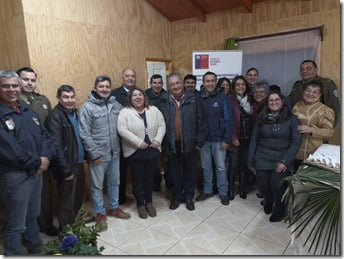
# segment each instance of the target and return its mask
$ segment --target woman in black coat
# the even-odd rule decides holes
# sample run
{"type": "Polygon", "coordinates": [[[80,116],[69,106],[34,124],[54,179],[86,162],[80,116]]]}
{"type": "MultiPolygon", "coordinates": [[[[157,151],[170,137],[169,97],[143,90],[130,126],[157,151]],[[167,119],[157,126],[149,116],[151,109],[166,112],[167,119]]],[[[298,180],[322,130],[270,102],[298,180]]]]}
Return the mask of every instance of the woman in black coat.
{"type": "Polygon", "coordinates": [[[265,214],[272,214],[269,221],[274,222],[282,220],[284,216],[285,208],[281,199],[285,188],[279,185],[281,179],[290,174],[293,169],[293,161],[300,146],[302,137],[297,130],[299,123],[298,119],[292,114],[289,107],[285,102],[285,98],[279,91],[272,91],[267,97],[266,104],[258,116],[252,132],[249,149],[248,160],[248,165],[251,170],[256,173],[257,184],[259,190],[264,196],[266,201],[264,207],[265,214]]]}

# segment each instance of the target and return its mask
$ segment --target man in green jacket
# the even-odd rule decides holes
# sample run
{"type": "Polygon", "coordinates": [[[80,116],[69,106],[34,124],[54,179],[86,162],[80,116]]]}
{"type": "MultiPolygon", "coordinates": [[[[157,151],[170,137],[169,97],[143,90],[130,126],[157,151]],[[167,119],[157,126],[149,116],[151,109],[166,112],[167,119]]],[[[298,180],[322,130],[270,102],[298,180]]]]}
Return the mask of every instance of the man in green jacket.
{"type": "MultiPolygon", "coordinates": [[[[16,71],[20,79],[21,92],[20,96],[20,100],[28,104],[39,116],[42,122],[45,123],[47,117],[51,111],[51,104],[47,97],[36,92],[37,84],[37,74],[32,68],[28,67],[22,67],[16,71]]],[[[48,235],[53,236],[57,235],[58,231],[53,225],[53,189],[55,186],[52,175],[51,171],[49,170],[43,173],[43,183],[41,205],[41,211],[40,215],[39,220],[40,231],[48,235]]]]}
{"type": "Polygon", "coordinates": [[[339,94],[336,85],[333,80],[319,76],[318,74],[318,70],[316,62],[312,60],[304,60],[300,66],[300,73],[301,79],[295,82],[291,91],[289,95],[289,99],[292,106],[303,98],[303,85],[307,82],[311,80],[317,80],[321,82],[323,86],[322,102],[333,110],[335,115],[335,119],[334,126],[338,123],[340,112],[339,94]]]}

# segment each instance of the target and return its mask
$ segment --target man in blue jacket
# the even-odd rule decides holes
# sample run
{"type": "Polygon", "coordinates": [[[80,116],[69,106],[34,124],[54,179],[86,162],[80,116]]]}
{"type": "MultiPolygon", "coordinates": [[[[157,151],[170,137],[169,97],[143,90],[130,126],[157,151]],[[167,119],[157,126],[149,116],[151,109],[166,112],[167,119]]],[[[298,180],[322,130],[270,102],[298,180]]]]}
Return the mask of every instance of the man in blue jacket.
{"type": "Polygon", "coordinates": [[[27,248],[29,254],[36,254],[42,252],[42,241],[40,237],[38,224],[37,220],[40,214],[42,183],[42,173],[47,170],[51,159],[54,154],[53,142],[43,125],[38,114],[29,107],[23,102],[18,101],[20,92],[19,79],[17,74],[13,71],[7,71],[1,70],[0,73],[0,181],[0,191],[4,207],[6,221],[3,246],[5,255],[23,255],[22,244],[27,248]]]}
{"type": "Polygon", "coordinates": [[[196,201],[202,201],[208,198],[212,197],[213,185],[213,173],[212,160],[214,160],[216,168],[217,184],[218,189],[221,202],[224,206],[229,204],[228,191],[228,182],[226,174],[226,169],[225,162],[227,149],[231,139],[235,126],[234,111],[230,99],[216,88],[217,76],[215,73],[208,71],[203,76],[203,88],[201,92],[201,96],[205,109],[208,122],[209,131],[206,143],[205,143],[201,149],[201,160],[203,172],[203,193],[196,197],[196,201]]]}

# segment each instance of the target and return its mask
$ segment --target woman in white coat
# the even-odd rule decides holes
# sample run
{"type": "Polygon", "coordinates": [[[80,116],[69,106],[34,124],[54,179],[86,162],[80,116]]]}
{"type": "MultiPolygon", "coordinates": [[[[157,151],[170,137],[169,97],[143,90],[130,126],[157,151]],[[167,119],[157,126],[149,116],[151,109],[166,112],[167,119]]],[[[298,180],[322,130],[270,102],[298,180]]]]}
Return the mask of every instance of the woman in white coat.
{"type": "Polygon", "coordinates": [[[147,218],[147,214],[152,217],[156,216],[156,210],[153,206],[152,201],[152,197],[153,179],[156,161],[161,151],[161,145],[166,129],[164,118],[159,109],[154,106],[150,106],[147,97],[142,89],[135,87],[128,93],[128,107],[121,109],[118,119],[118,131],[121,137],[123,153],[128,162],[131,173],[133,191],[136,201],[138,212],[140,218],[147,218]]]}

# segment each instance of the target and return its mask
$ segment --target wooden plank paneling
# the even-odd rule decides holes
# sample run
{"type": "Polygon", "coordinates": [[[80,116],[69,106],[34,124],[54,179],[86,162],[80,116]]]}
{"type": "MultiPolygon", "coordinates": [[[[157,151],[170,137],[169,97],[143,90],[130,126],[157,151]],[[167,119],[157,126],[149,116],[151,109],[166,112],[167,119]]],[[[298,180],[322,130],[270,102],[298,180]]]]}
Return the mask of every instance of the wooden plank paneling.
{"type": "Polygon", "coordinates": [[[0,69],[16,70],[21,64],[29,65],[29,58],[25,30],[23,13],[22,9],[21,0],[1,0],[0,17],[0,32],[1,36],[0,45],[0,69]]]}
{"type": "Polygon", "coordinates": [[[97,75],[106,74],[112,78],[114,88],[121,84],[121,73],[124,67],[133,67],[137,73],[137,85],[145,88],[145,57],[170,58],[171,26],[167,19],[146,3],[140,0],[117,1],[113,0],[101,0],[97,1],[89,0],[23,0],[26,30],[31,62],[39,75],[39,89],[51,99],[52,103],[56,103],[56,88],[62,84],[71,84],[77,88],[77,104],[78,108],[85,101],[97,75]]]}

